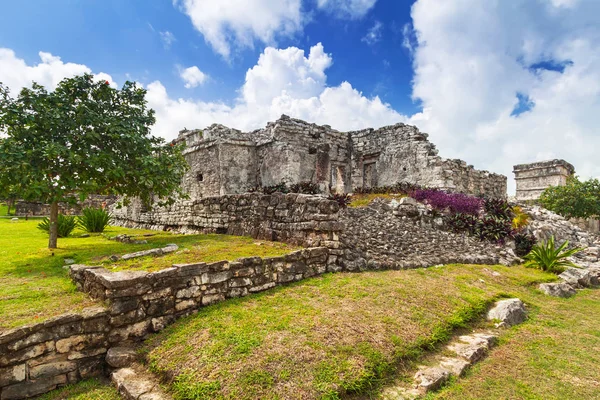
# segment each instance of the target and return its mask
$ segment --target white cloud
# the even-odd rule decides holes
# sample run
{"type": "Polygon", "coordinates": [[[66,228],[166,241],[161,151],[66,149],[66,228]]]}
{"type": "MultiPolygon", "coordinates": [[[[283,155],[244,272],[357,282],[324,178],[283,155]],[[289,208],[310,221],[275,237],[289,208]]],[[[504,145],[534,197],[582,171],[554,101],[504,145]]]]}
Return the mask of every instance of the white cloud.
{"type": "MultiPolygon", "coordinates": [[[[32,66],[27,65],[23,59],[17,58],[13,50],[5,48],[0,48],[0,81],[11,90],[12,95],[16,95],[23,87],[31,87],[32,80],[50,89],[54,89],[62,79],[86,73],[92,73],[91,69],[85,65],[73,63],[64,63],[61,58],[46,52],[38,52],[41,62],[32,66]]],[[[109,81],[112,87],[116,86],[111,76],[105,73],[97,73],[95,79],[109,81]]]]}
{"type": "Polygon", "coordinates": [[[218,123],[244,130],[251,130],[264,127],[266,122],[275,120],[282,114],[322,124],[328,124],[337,129],[347,130],[386,125],[406,121],[406,118],[390,108],[377,97],[368,98],[345,82],[335,87],[327,87],[325,70],[332,64],[332,57],[325,52],[321,43],[311,48],[307,57],[302,49],[292,47],[285,49],[266,48],[259,58],[258,63],[247,71],[244,85],[239,90],[240,95],[233,105],[189,99],[172,99],[165,88],[159,81],[148,84],[148,97],[149,105],[156,110],[157,123],[153,129],[155,133],[167,138],[174,138],[182,127],[193,128],[203,128],[213,123],[218,123]]]}
{"type": "Polygon", "coordinates": [[[474,0],[419,0],[413,5],[412,14],[418,45],[414,53],[414,75],[413,97],[423,103],[424,111],[411,117],[410,121],[429,133],[443,155],[462,158],[480,168],[485,168],[508,175],[509,187],[514,188],[512,165],[557,157],[572,162],[581,176],[600,176],[598,159],[600,115],[600,3],[594,0],[569,1],[565,0],[524,0],[489,2],[474,0]],[[552,60],[560,62],[571,61],[562,72],[529,68],[533,64],[552,60]],[[535,106],[529,111],[519,115],[510,115],[518,102],[517,93],[525,94],[535,106]]]}
{"type": "Polygon", "coordinates": [[[361,18],[368,13],[368,12],[375,4],[377,0],[317,0],[317,6],[321,9],[328,11],[335,16],[339,18],[350,19],[356,19],[361,18]]]}
{"type": "Polygon", "coordinates": [[[380,21],[376,21],[373,26],[369,29],[367,33],[361,40],[369,45],[373,45],[381,40],[382,36],[382,33],[383,25],[380,21]]]}
{"type": "Polygon", "coordinates": [[[194,88],[198,86],[203,84],[209,77],[204,73],[196,66],[192,66],[184,69],[178,66],[180,76],[185,83],[185,88],[194,88]]]}
{"type": "Polygon", "coordinates": [[[269,45],[274,43],[277,37],[291,36],[302,29],[303,19],[300,0],[175,0],[175,4],[179,6],[183,12],[189,16],[195,28],[203,35],[206,42],[218,53],[227,59],[231,57],[231,42],[240,48],[253,47],[255,40],[269,45]]]}
{"type": "MultiPolygon", "coordinates": [[[[160,31],[159,34],[165,48],[165,49],[169,49],[171,46],[176,40],[176,39],[173,33],[169,31],[160,31]]],[[[154,28],[150,25],[153,30],[154,28]]]]}

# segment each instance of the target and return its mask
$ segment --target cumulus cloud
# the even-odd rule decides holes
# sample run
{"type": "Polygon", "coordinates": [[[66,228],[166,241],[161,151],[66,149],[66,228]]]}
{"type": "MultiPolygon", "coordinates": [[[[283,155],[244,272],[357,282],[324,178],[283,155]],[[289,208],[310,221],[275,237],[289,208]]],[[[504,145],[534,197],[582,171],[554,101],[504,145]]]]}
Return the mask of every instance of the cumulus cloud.
{"type": "Polygon", "coordinates": [[[187,68],[178,67],[180,76],[185,83],[185,88],[194,88],[198,86],[203,84],[209,77],[196,66],[192,66],[187,68]]]}
{"type": "Polygon", "coordinates": [[[509,177],[509,187],[514,188],[511,165],[550,158],[563,158],[575,164],[579,174],[585,177],[600,176],[597,150],[600,146],[598,131],[600,110],[600,3],[593,0],[526,0],[482,2],[477,0],[418,0],[412,7],[413,26],[416,32],[417,46],[414,50],[414,75],[413,98],[423,103],[423,111],[411,117],[410,121],[429,133],[444,155],[459,157],[479,167],[502,173],[509,177]],[[527,98],[528,111],[520,113],[512,112],[527,98]]]}
{"type": "Polygon", "coordinates": [[[322,124],[328,124],[337,129],[348,130],[385,125],[406,121],[406,117],[399,114],[377,97],[370,98],[365,96],[346,81],[335,87],[326,86],[326,70],[332,63],[332,57],[324,51],[323,46],[319,43],[311,48],[307,57],[303,50],[293,47],[284,49],[266,48],[259,58],[258,63],[247,71],[244,85],[239,90],[240,95],[232,105],[191,99],[172,99],[163,84],[157,81],[148,85],[148,99],[150,106],[156,110],[157,123],[153,129],[155,133],[167,138],[174,138],[182,127],[193,128],[203,128],[213,123],[218,123],[244,130],[251,130],[263,127],[269,121],[275,120],[282,114],[322,124]]]}
{"type": "Polygon", "coordinates": [[[333,15],[339,18],[350,19],[356,19],[361,18],[368,13],[368,12],[375,4],[377,0],[317,0],[317,4],[318,8],[328,11],[333,15]]]}
{"type": "MultiPolygon", "coordinates": [[[[0,48],[0,82],[7,86],[11,91],[13,95],[17,94],[22,87],[31,87],[32,82],[34,81],[50,89],[54,89],[62,79],[86,73],[92,73],[91,69],[85,65],[67,62],[63,62],[60,57],[51,54],[46,52],[38,52],[41,62],[32,66],[27,65],[25,61],[17,57],[13,50],[5,48],[0,48]]],[[[105,73],[98,73],[94,76],[99,80],[109,81],[112,87],[116,86],[111,76],[105,73]]]]}
{"type": "Polygon", "coordinates": [[[383,24],[379,21],[376,21],[373,26],[369,29],[367,33],[361,40],[369,45],[373,45],[380,41],[382,37],[383,24]]]}
{"type": "Polygon", "coordinates": [[[180,7],[183,12],[189,16],[194,26],[203,36],[205,40],[215,51],[226,59],[230,57],[232,52],[231,43],[235,43],[240,48],[253,47],[255,39],[265,44],[273,44],[276,38],[280,36],[290,36],[301,30],[303,26],[303,16],[301,8],[301,0],[205,0],[175,0],[174,4],[180,7]]]}

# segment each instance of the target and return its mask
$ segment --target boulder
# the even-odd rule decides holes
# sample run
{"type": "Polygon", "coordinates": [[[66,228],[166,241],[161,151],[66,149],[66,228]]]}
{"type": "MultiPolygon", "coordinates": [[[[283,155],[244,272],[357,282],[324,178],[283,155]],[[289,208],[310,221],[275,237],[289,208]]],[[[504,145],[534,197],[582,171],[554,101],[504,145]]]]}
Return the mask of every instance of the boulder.
{"type": "Polygon", "coordinates": [[[570,285],[575,288],[580,288],[591,287],[599,284],[598,277],[587,269],[577,268],[569,268],[558,276],[570,285]]]}
{"type": "Polygon", "coordinates": [[[422,367],[416,374],[414,378],[420,391],[424,393],[435,390],[439,388],[448,380],[450,376],[450,372],[444,368],[436,367],[422,367]]]}
{"type": "Polygon", "coordinates": [[[522,323],[526,318],[526,312],[524,304],[521,300],[517,298],[509,299],[498,301],[493,308],[488,311],[487,318],[489,320],[495,320],[499,321],[498,327],[511,326],[522,323]]]}
{"type": "Polygon", "coordinates": [[[555,283],[544,283],[539,285],[538,289],[550,296],[566,298],[570,297],[576,294],[575,290],[572,286],[565,282],[557,282],[555,283]]]}

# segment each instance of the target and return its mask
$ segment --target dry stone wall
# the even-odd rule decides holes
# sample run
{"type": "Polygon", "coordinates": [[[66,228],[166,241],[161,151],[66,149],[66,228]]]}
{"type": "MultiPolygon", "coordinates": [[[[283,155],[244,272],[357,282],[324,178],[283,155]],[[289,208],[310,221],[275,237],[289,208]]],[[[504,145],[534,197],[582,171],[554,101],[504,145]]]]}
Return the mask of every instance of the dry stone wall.
{"type": "MultiPolygon", "coordinates": [[[[87,207],[100,208],[104,206],[109,206],[115,203],[118,197],[116,196],[90,195],[84,202],[75,204],[59,203],[59,213],[66,215],[80,215],[83,208],[87,207]]],[[[50,215],[50,205],[39,202],[35,202],[17,201],[15,205],[15,214],[18,216],[46,216],[50,215]]]]}
{"type": "Polygon", "coordinates": [[[142,340],[151,333],[159,331],[177,318],[191,313],[204,306],[230,298],[243,296],[324,273],[337,268],[328,268],[328,248],[307,248],[281,257],[263,258],[257,257],[240,259],[235,262],[224,262],[175,265],[171,268],[152,273],[142,272],[110,272],[103,268],[78,265],[71,266],[71,276],[80,289],[88,293],[94,298],[104,301],[107,306],[89,309],[80,314],[67,314],[42,323],[0,333],[0,400],[10,400],[27,398],[50,391],[59,386],[106,373],[105,356],[110,348],[142,340]]]}
{"type": "Polygon", "coordinates": [[[246,236],[266,240],[280,241],[306,247],[324,246],[333,248],[337,246],[338,234],[342,227],[337,218],[339,204],[322,197],[297,194],[281,194],[265,195],[257,193],[246,193],[246,194],[204,198],[192,201],[181,201],[169,207],[146,210],[138,203],[119,209],[113,209],[115,223],[126,227],[162,230],[170,229],[185,232],[219,233],[246,236]]]}
{"type": "Polygon", "coordinates": [[[441,217],[434,213],[427,207],[410,198],[404,198],[399,201],[374,200],[367,208],[349,208],[341,212],[340,219],[344,224],[345,228],[340,236],[340,242],[343,249],[342,268],[349,271],[381,269],[397,269],[427,267],[433,265],[453,263],[482,264],[499,264],[511,265],[519,261],[510,247],[498,245],[461,234],[454,234],[447,230],[441,217]]]}

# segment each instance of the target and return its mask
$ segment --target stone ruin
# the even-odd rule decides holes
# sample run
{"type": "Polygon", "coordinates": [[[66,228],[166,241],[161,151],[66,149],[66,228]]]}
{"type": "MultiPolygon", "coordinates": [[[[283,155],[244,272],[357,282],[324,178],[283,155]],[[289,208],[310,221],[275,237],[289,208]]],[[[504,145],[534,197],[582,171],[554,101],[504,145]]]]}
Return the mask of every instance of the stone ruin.
{"type": "Polygon", "coordinates": [[[525,164],[515,165],[512,170],[515,175],[516,187],[516,201],[537,201],[545,189],[551,186],[565,186],[568,178],[576,173],[573,165],[562,159],[551,160],[525,164]]]}
{"type": "Polygon", "coordinates": [[[464,161],[444,159],[438,156],[437,147],[427,140],[428,135],[419,131],[416,127],[401,123],[376,129],[342,132],[333,129],[327,125],[317,125],[283,115],[278,121],[268,123],[265,128],[248,133],[215,124],[203,130],[182,130],[175,142],[186,144],[184,155],[191,168],[184,177],[183,185],[192,200],[204,197],[243,193],[258,186],[272,186],[284,182],[288,184],[311,182],[318,184],[323,193],[348,193],[357,188],[392,185],[403,182],[477,195],[481,194],[496,197],[506,197],[507,183],[505,176],[475,169],[464,161]]]}

